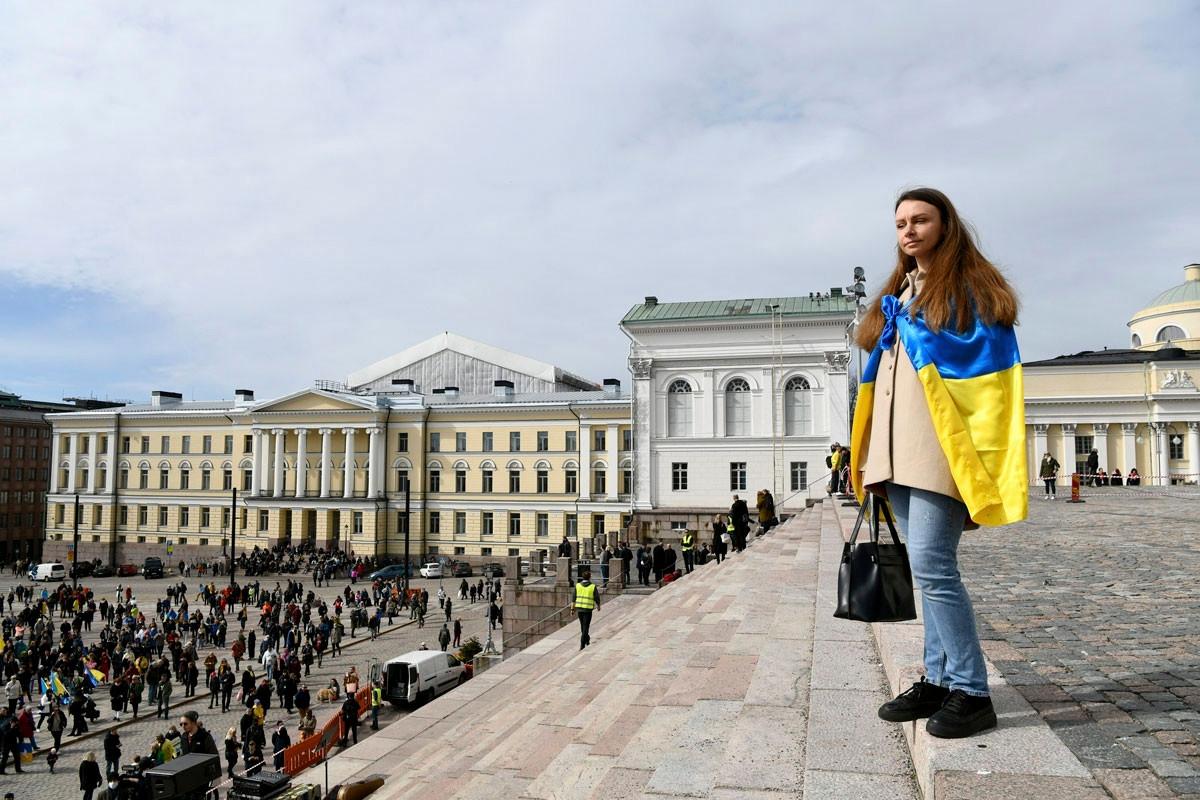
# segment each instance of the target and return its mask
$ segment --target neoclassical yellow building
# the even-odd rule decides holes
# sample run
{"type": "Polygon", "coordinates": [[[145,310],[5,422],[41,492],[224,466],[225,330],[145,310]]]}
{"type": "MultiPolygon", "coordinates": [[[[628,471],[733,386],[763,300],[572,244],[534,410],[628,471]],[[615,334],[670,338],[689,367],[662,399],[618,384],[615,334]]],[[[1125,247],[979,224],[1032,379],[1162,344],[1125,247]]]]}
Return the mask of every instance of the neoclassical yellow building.
{"type": "Polygon", "coordinates": [[[1025,364],[1027,435],[1031,477],[1036,479],[1038,463],[1045,452],[1051,452],[1067,472],[1080,471],[1093,447],[1105,472],[1119,470],[1123,476],[1136,467],[1144,485],[1195,484],[1200,478],[1200,391],[1191,373],[1193,363],[1200,365],[1200,263],[1185,266],[1183,282],[1162,292],[1130,318],[1131,349],[1088,351],[1025,364]]]}
{"type": "Polygon", "coordinates": [[[233,401],[193,402],[171,392],[153,392],[150,404],[51,415],[54,469],[47,501],[46,558],[67,558],[73,539],[76,494],[79,502],[80,557],[133,564],[150,554],[177,559],[211,559],[226,550],[236,521],[238,551],[290,542],[342,547],[358,554],[402,555],[406,531],[413,559],[432,555],[502,557],[555,546],[564,534],[573,539],[620,530],[629,523],[633,441],[629,399],[615,379],[598,386],[553,366],[447,333],[357,372],[345,384],[319,380],[313,388],[259,403],[250,391],[238,390],[233,401]]]}

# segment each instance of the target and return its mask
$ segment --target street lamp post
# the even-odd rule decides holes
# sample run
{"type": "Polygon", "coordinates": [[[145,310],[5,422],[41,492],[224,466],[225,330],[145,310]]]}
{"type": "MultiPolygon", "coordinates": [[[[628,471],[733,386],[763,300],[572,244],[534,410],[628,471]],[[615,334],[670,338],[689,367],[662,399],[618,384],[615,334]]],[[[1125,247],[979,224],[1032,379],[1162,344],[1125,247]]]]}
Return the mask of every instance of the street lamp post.
{"type": "Polygon", "coordinates": [[[404,587],[405,597],[407,597],[409,586],[410,560],[410,529],[411,525],[410,506],[410,485],[407,476],[404,479],[405,506],[404,515],[405,524],[404,529],[404,587]]]}
{"type": "Polygon", "coordinates": [[[232,586],[234,581],[236,550],[237,518],[237,490],[235,486],[232,491],[230,518],[230,541],[228,555],[228,567],[229,585],[232,586]]]}
{"type": "Polygon", "coordinates": [[[73,538],[72,555],[73,588],[78,589],[78,569],[79,557],[78,559],[80,538],[79,529],[80,507],[80,497],[77,491],[74,496],[73,538]]]}

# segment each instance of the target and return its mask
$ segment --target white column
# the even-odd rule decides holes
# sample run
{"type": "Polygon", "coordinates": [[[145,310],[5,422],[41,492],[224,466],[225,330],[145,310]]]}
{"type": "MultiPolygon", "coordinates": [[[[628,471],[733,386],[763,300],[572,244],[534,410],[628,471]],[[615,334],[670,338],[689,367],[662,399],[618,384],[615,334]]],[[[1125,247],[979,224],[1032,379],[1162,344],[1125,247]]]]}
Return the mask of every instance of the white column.
{"type": "Polygon", "coordinates": [[[1106,473],[1109,472],[1108,456],[1108,431],[1109,425],[1106,423],[1097,423],[1093,425],[1094,431],[1094,446],[1097,451],[1098,457],[1098,468],[1106,473]]]}
{"type": "Polygon", "coordinates": [[[606,479],[607,499],[614,502],[618,499],[620,469],[619,462],[619,426],[611,423],[607,428],[606,436],[608,468],[606,479]]]}
{"type": "Polygon", "coordinates": [[[76,492],[77,462],[79,447],[79,434],[71,432],[69,440],[70,451],[68,455],[68,473],[67,492],[72,493],[76,492]]]}
{"type": "Polygon", "coordinates": [[[355,428],[345,428],[341,430],[346,437],[344,471],[344,479],[343,498],[349,498],[353,497],[354,480],[354,468],[353,464],[355,456],[355,428]]]}
{"type": "Polygon", "coordinates": [[[89,466],[87,490],[87,494],[95,494],[96,490],[96,484],[99,460],[98,447],[98,433],[92,432],[89,436],[89,446],[88,450],[89,458],[89,466]]]}
{"type": "Polygon", "coordinates": [[[105,492],[110,495],[115,492],[116,476],[118,471],[117,458],[117,433],[115,429],[112,433],[108,435],[108,448],[105,492]]]}
{"type": "Polygon", "coordinates": [[[1170,484],[1169,471],[1168,431],[1166,422],[1153,423],[1157,452],[1157,478],[1156,485],[1166,486],[1170,484]]]}
{"type": "Polygon", "coordinates": [[[331,473],[331,443],[332,429],[326,428],[318,430],[322,437],[321,464],[320,465],[320,497],[330,497],[331,473]]]}
{"type": "MultiPolygon", "coordinates": [[[[61,436],[58,431],[52,430],[52,461],[50,473],[50,485],[49,492],[53,494],[57,493],[59,488],[58,482],[59,476],[61,453],[61,449],[60,444],[61,436]]],[[[110,476],[112,471],[110,466],[110,476]]]]}
{"type": "Polygon", "coordinates": [[[301,427],[297,432],[298,441],[295,473],[296,477],[295,496],[301,498],[305,497],[307,480],[306,469],[307,445],[306,439],[307,435],[307,430],[301,427]]]}
{"type": "Polygon", "coordinates": [[[1064,424],[1061,426],[1063,434],[1063,456],[1060,460],[1061,467],[1060,476],[1069,480],[1071,474],[1077,470],[1075,454],[1076,442],[1076,424],[1064,424]]]}
{"type": "Polygon", "coordinates": [[[1200,484],[1200,422],[1188,422],[1187,431],[1186,453],[1189,465],[1188,469],[1189,475],[1186,481],[1200,484]]]}
{"type": "Polygon", "coordinates": [[[580,424],[579,439],[580,472],[578,485],[580,499],[589,500],[592,486],[591,456],[592,452],[592,432],[589,424],[580,424]]]}
{"type": "Polygon", "coordinates": [[[369,436],[369,449],[367,469],[367,489],[368,497],[375,498],[378,492],[378,478],[379,474],[378,463],[380,450],[379,445],[381,428],[370,428],[368,432],[369,436]]]}
{"type": "Polygon", "coordinates": [[[1121,423],[1123,446],[1123,468],[1124,476],[1127,477],[1130,470],[1137,468],[1136,457],[1136,435],[1137,423],[1121,423]]]}
{"type": "Polygon", "coordinates": [[[284,468],[284,453],[285,433],[284,429],[273,429],[274,438],[273,490],[273,496],[277,498],[283,496],[285,471],[284,468]]]}
{"type": "Polygon", "coordinates": [[[262,482],[263,451],[262,434],[261,430],[252,430],[252,477],[251,496],[259,496],[261,492],[262,482]]]}
{"type": "Polygon", "coordinates": [[[1040,465],[1043,456],[1048,452],[1047,441],[1048,424],[1033,424],[1033,430],[1034,434],[1033,441],[1032,468],[1029,474],[1033,483],[1036,484],[1039,475],[1040,465]]]}

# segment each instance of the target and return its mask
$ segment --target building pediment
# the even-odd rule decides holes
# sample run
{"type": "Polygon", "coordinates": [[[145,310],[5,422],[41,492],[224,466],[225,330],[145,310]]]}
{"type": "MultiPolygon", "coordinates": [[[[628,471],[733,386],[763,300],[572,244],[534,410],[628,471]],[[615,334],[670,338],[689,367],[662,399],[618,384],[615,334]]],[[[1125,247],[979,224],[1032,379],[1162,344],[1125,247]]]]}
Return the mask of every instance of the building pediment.
{"type": "Polygon", "coordinates": [[[297,393],[263,403],[252,408],[255,413],[268,412],[340,411],[352,411],[373,410],[377,407],[374,396],[360,397],[329,392],[317,389],[308,389],[297,393]]]}

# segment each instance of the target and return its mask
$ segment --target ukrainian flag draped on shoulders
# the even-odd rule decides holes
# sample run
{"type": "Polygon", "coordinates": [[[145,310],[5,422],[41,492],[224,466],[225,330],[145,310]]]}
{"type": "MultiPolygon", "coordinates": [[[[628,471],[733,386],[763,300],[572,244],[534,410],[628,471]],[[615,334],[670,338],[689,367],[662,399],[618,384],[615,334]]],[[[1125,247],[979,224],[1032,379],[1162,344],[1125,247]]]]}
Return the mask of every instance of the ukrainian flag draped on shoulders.
{"type": "Polygon", "coordinates": [[[909,316],[909,307],[893,295],[881,298],[885,324],[880,340],[869,357],[858,391],[851,435],[852,474],[858,499],[863,500],[860,459],[870,433],[874,399],[874,385],[882,354],[899,340],[918,375],[940,444],[971,519],[980,525],[999,526],[1026,519],[1028,509],[1028,487],[1025,433],[1023,375],[1015,332],[1011,326],[985,323],[978,318],[961,334],[949,326],[937,332],[930,329],[921,313],[909,316]]]}

